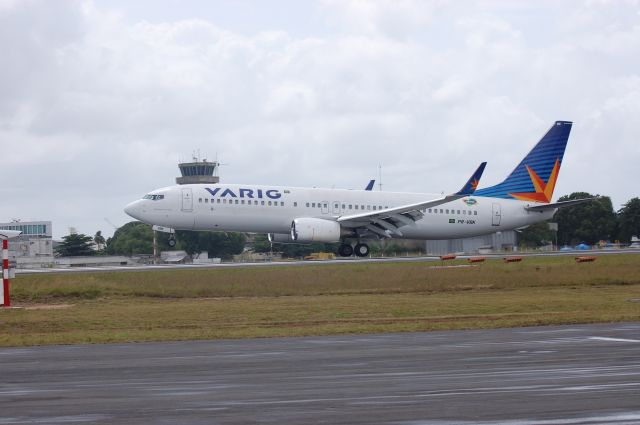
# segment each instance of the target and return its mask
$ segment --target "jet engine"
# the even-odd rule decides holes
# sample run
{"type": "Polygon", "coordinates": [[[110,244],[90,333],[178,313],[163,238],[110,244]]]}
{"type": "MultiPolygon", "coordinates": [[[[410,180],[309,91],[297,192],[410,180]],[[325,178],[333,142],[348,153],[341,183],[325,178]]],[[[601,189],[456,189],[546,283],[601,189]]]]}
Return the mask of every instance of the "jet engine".
{"type": "Polygon", "coordinates": [[[332,243],[340,241],[341,231],[341,227],[339,222],[315,218],[299,218],[294,220],[293,221],[291,227],[291,241],[299,243],[308,243],[317,242],[332,243]]]}

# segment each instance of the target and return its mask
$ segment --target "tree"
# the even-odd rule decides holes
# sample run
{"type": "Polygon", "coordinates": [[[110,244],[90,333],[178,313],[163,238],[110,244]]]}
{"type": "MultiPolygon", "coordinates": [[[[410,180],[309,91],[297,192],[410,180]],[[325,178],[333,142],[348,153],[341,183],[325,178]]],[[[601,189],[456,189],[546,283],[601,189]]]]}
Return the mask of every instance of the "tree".
{"type": "Polygon", "coordinates": [[[632,236],[640,236],[640,198],[636,197],[628,201],[618,213],[619,227],[619,239],[626,242],[630,242],[632,236]]]}
{"type": "MultiPolygon", "coordinates": [[[[111,255],[124,255],[129,256],[139,254],[153,254],[153,231],[149,225],[138,221],[132,221],[122,226],[116,230],[112,238],[107,239],[106,252],[111,255]]],[[[170,236],[166,233],[158,232],[157,239],[158,246],[167,246],[167,241],[170,236]]]]}
{"type": "Polygon", "coordinates": [[[98,251],[103,251],[105,247],[106,242],[104,237],[102,235],[101,231],[97,231],[95,235],[94,236],[93,240],[97,247],[98,251]]]}
{"type": "Polygon", "coordinates": [[[183,231],[178,231],[176,234],[179,248],[185,250],[187,254],[192,255],[203,251],[207,251],[210,257],[217,257],[225,259],[229,259],[234,255],[239,254],[243,252],[246,240],[244,234],[231,232],[183,231]]]}
{"type": "Polygon", "coordinates": [[[254,241],[251,248],[253,252],[258,253],[271,253],[271,243],[268,239],[267,234],[259,234],[255,236],[254,241]]]}
{"type": "Polygon", "coordinates": [[[553,242],[553,232],[550,230],[548,222],[544,221],[530,225],[520,233],[519,241],[522,246],[532,248],[548,245],[548,244],[553,242]]]}
{"type": "Polygon", "coordinates": [[[63,237],[63,241],[54,249],[59,256],[67,257],[74,256],[91,256],[97,254],[91,247],[93,241],[92,237],[82,234],[71,234],[63,237]]]}
{"type": "MultiPolygon", "coordinates": [[[[558,222],[558,237],[559,243],[565,245],[569,244],[572,245],[583,242],[590,244],[594,244],[601,240],[611,240],[615,235],[617,223],[615,215],[610,198],[606,196],[602,196],[593,201],[564,208],[558,210],[554,217],[554,221],[558,222]]],[[[559,197],[558,201],[562,201],[585,198],[595,196],[588,193],[582,192],[576,192],[566,196],[559,197]]]]}

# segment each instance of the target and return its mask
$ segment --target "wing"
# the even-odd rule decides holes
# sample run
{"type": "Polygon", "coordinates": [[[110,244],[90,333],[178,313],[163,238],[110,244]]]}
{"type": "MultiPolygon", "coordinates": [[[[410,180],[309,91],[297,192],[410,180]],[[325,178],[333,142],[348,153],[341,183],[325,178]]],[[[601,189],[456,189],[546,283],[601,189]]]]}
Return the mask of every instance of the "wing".
{"type": "Polygon", "coordinates": [[[337,221],[344,227],[352,229],[361,229],[369,231],[379,236],[389,238],[394,234],[398,236],[403,236],[399,228],[408,225],[414,225],[417,220],[421,219],[424,215],[422,210],[450,202],[473,194],[479,183],[480,178],[487,163],[483,162],[466,183],[459,192],[438,198],[422,202],[404,205],[375,211],[338,217],[337,221]]]}

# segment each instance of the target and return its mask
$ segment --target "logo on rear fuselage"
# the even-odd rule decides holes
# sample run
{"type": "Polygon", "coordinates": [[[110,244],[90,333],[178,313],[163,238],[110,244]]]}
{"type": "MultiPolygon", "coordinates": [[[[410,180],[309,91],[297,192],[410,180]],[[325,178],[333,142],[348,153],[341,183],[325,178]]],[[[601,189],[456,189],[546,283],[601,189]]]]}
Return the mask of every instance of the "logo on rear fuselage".
{"type": "Polygon", "coordinates": [[[463,201],[466,205],[471,206],[475,205],[477,204],[477,200],[472,198],[468,198],[470,199],[463,199],[463,201]]]}
{"type": "Polygon", "coordinates": [[[215,187],[217,188],[205,188],[213,197],[217,196],[220,198],[230,198],[253,199],[262,199],[266,198],[273,199],[278,199],[282,197],[282,195],[279,190],[273,189],[269,189],[265,190],[261,189],[255,189],[241,188],[237,189],[237,192],[231,189],[227,188],[215,187]]]}

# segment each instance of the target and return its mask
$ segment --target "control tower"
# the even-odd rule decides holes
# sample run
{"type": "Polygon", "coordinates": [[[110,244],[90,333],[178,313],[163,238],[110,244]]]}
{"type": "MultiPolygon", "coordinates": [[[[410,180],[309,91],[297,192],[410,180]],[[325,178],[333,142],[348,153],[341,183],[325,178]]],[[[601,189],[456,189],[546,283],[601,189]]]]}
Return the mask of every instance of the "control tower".
{"type": "Polygon", "coordinates": [[[178,165],[182,176],[176,178],[176,183],[181,185],[184,184],[214,184],[219,182],[218,170],[220,163],[216,161],[210,162],[205,159],[201,160],[197,157],[193,156],[192,162],[180,163],[178,165]]]}

